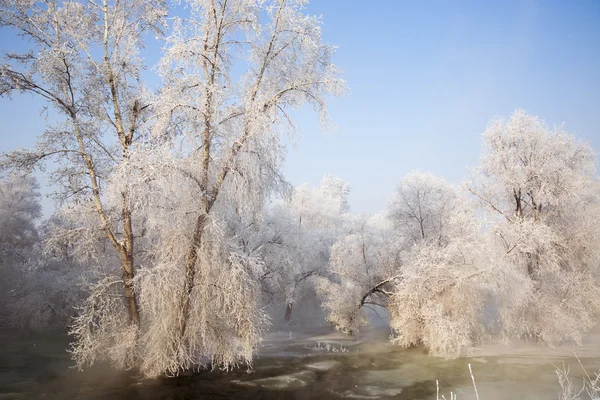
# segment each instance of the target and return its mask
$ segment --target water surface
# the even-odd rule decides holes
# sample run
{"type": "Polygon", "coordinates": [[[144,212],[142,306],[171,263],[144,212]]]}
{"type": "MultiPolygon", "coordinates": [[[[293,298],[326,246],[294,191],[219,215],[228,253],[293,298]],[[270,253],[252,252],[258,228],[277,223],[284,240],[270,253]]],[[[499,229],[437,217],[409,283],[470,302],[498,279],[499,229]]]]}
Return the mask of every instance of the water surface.
{"type": "MultiPolygon", "coordinates": [[[[570,365],[575,384],[579,387],[583,371],[569,348],[547,349],[532,345],[523,345],[509,350],[500,348],[484,348],[475,352],[473,357],[450,360],[430,356],[420,349],[403,350],[389,344],[380,333],[351,338],[330,332],[324,328],[315,332],[302,334],[287,332],[271,333],[264,342],[253,368],[240,368],[231,372],[211,371],[169,379],[142,380],[132,372],[119,372],[105,366],[95,366],[82,372],[75,370],[65,350],[69,340],[64,336],[40,335],[11,330],[0,330],[0,399],[95,399],[110,400],[133,399],[286,399],[436,399],[436,379],[442,393],[448,398],[451,390],[460,399],[475,399],[468,364],[472,365],[481,400],[512,399],[557,399],[560,390],[554,366],[570,365]]],[[[577,351],[581,361],[589,373],[600,370],[600,357],[597,353],[596,336],[592,336],[586,345],[577,351]]]]}

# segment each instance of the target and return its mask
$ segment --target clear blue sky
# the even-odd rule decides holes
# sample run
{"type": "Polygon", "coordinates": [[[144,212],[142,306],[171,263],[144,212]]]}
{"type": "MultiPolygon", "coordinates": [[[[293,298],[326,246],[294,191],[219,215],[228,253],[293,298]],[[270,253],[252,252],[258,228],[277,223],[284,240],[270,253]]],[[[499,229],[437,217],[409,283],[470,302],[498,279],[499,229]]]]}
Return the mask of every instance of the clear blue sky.
{"type": "MultiPolygon", "coordinates": [[[[320,133],[317,119],[308,109],[296,114],[302,134],[295,148],[289,148],[285,171],[291,183],[316,185],[327,172],[348,181],[352,188],[350,202],[354,211],[377,212],[383,208],[392,190],[405,174],[415,169],[430,171],[457,184],[478,161],[481,145],[481,134],[492,116],[507,116],[518,107],[545,119],[550,125],[564,123],[568,131],[589,142],[596,151],[600,151],[600,1],[474,1],[434,2],[313,0],[307,12],[324,16],[324,41],[340,46],[334,61],[342,68],[350,89],[348,96],[330,101],[330,113],[339,128],[336,134],[326,136],[320,133]]],[[[0,151],[31,146],[45,124],[30,96],[8,100],[0,100],[0,151]]],[[[10,51],[14,39],[9,32],[0,30],[0,48],[10,51]]]]}

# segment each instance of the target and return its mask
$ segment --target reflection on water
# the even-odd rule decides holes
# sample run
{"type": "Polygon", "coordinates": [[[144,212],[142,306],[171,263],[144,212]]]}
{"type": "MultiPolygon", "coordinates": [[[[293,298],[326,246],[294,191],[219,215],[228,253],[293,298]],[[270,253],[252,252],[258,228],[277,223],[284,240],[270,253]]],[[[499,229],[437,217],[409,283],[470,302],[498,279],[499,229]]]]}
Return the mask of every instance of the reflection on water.
{"type": "MultiPolygon", "coordinates": [[[[578,384],[583,373],[576,359],[556,350],[544,350],[534,355],[531,349],[512,351],[510,355],[500,355],[496,352],[481,352],[477,357],[453,360],[446,360],[428,356],[421,349],[401,350],[386,343],[383,337],[358,340],[333,334],[302,335],[287,333],[272,334],[267,338],[252,370],[243,368],[227,373],[219,371],[205,372],[171,379],[139,380],[133,372],[127,373],[117,372],[103,366],[96,366],[83,372],[74,370],[65,349],[69,343],[66,338],[4,330],[0,334],[0,399],[180,399],[232,398],[237,399],[387,399],[436,399],[435,379],[439,380],[441,392],[448,394],[452,391],[457,394],[459,400],[475,398],[468,369],[468,362],[473,367],[481,400],[510,399],[558,399],[559,387],[553,365],[563,366],[563,362],[571,366],[571,375],[578,384]]],[[[590,351],[591,347],[579,350],[581,361],[589,372],[600,369],[600,357],[590,351]]]]}

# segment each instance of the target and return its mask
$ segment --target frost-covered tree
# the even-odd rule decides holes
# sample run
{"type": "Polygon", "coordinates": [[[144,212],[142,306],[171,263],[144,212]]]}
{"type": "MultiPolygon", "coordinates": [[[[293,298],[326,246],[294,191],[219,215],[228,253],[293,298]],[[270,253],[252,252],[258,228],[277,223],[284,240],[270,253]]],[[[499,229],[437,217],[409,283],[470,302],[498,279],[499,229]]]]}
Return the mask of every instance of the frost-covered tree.
{"type": "Polygon", "coordinates": [[[69,238],[79,247],[74,255],[86,257],[99,265],[102,276],[92,287],[72,330],[76,340],[72,353],[80,366],[103,358],[125,368],[140,364],[145,374],[176,373],[182,369],[211,365],[229,366],[251,360],[264,320],[256,291],[264,263],[259,254],[244,248],[251,224],[261,224],[267,197],[289,188],[279,172],[282,156],[281,134],[295,131],[288,110],[311,104],[327,125],[326,96],[341,94],[344,84],[331,60],[335,48],[321,42],[321,19],[302,14],[305,1],[272,1],[238,0],[189,2],[190,18],[175,18],[159,69],[163,83],[159,95],[153,98],[144,87],[139,74],[144,67],[139,51],[151,33],[160,33],[166,8],[161,2],[33,2],[16,0],[7,2],[0,12],[1,25],[14,29],[32,45],[24,54],[6,54],[0,72],[0,95],[27,92],[44,97],[65,119],[49,127],[35,150],[10,152],[3,157],[4,167],[29,169],[55,155],[59,167],[52,176],[62,185],[63,217],[66,224],[56,230],[60,238],[69,238]],[[121,266],[122,279],[105,267],[114,263],[121,266]],[[136,279],[134,268],[143,263],[143,273],[136,279]],[[153,123],[152,135],[144,136],[148,121],[153,123]],[[116,251],[98,251],[107,244],[116,251]]]}
{"type": "MultiPolygon", "coordinates": [[[[132,171],[121,165],[115,170],[115,182],[124,182],[138,202],[150,245],[146,267],[139,276],[141,314],[148,321],[140,335],[143,372],[148,375],[177,374],[180,370],[211,365],[227,368],[241,362],[250,362],[264,326],[264,315],[261,310],[259,277],[264,273],[264,262],[258,249],[247,245],[250,236],[254,234],[248,227],[263,223],[264,207],[268,198],[288,188],[280,172],[282,157],[281,134],[294,131],[288,110],[309,104],[315,107],[326,123],[326,95],[341,93],[344,84],[331,60],[334,47],[321,43],[321,19],[302,15],[303,1],[272,1],[230,0],[225,2],[189,1],[190,17],[175,19],[159,69],[164,82],[157,100],[157,121],[149,141],[131,153],[132,171]]],[[[102,347],[94,344],[82,350],[82,360],[89,361],[102,357],[102,347]]],[[[81,320],[82,334],[91,337],[81,320]]],[[[108,315],[113,306],[107,303],[104,313],[108,315]]]]}
{"type": "Polygon", "coordinates": [[[388,220],[382,214],[369,217],[364,215],[356,217],[350,224],[349,233],[341,238],[332,246],[328,277],[319,279],[318,287],[319,291],[324,298],[323,307],[327,314],[327,320],[333,324],[338,330],[354,334],[358,333],[360,326],[366,323],[363,307],[368,306],[386,307],[395,284],[399,276],[400,256],[398,247],[388,220]]]}
{"type": "Polygon", "coordinates": [[[478,341],[482,334],[481,313],[486,303],[486,293],[482,286],[482,280],[487,270],[482,269],[479,231],[476,218],[461,193],[443,180],[429,173],[413,172],[404,178],[388,202],[388,215],[393,224],[403,252],[401,272],[388,305],[390,316],[390,325],[394,333],[394,342],[405,347],[423,345],[434,354],[454,356],[469,348],[478,341]]]}
{"type": "Polygon", "coordinates": [[[449,357],[461,355],[480,342],[485,332],[483,313],[488,300],[490,280],[494,279],[493,270],[485,262],[482,241],[475,216],[456,214],[448,216],[446,223],[448,228],[448,239],[442,243],[424,241],[414,247],[404,255],[400,279],[398,279],[388,307],[390,314],[390,326],[394,332],[393,342],[404,347],[424,346],[433,354],[449,357]]]}
{"type": "Polygon", "coordinates": [[[552,344],[567,340],[580,343],[583,335],[593,326],[600,306],[598,288],[600,254],[598,250],[600,235],[598,227],[590,216],[598,213],[600,196],[598,179],[595,173],[595,156],[590,147],[564,132],[562,128],[550,128],[542,121],[518,109],[508,120],[496,119],[491,122],[484,134],[484,153],[478,170],[479,174],[469,188],[487,210],[491,221],[490,231],[497,246],[489,249],[493,264],[510,278],[497,287],[498,319],[507,337],[530,337],[552,344]]]}
{"type": "Polygon", "coordinates": [[[331,247],[335,241],[343,235],[346,229],[349,210],[348,199],[349,185],[340,179],[325,175],[318,188],[310,188],[307,184],[297,187],[290,200],[278,202],[268,209],[263,230],[263,248],[266,270],[261,279],[265,290],[277,300],[286,303],[285,320],[291,320],[293,305],[308,295],[314,296],[315,277],[327,275],[331,247]]]}
{"type": "Polygon", "coordinates": [[[36,223],[41,215],[41,209],[39,201],[38,185],[34,178],[12,174],[0,180],[0,276],[0,295],[2,299],[0,313],[0,324],[9,324],[9,305],[15,300],[17,287],[23,282],[23,277],[31,260],[31,254],[39,239],[36,223]]]}
{"type": "Polygon", "coordinates": [[[14,173],[0,180],[0,262],[4,263],[10,260],[17,260],[25,258],[22,251],[32,248],[38,241],[38,231],[35,223],[41,216],[39,187],[35,179],[29,176],[21,176],[14,173]]]}
{"type": "Polygon", "coordinates": [[[420,246],[411,256],[402,268],[402,279],[399,279],[388,307],[390,314],[390,326],[394,333],[392,342],[404,347],[423,346],[435,355],[450,357],[458,356],[469,350],[481,340],[485,331],[482,319],[482,315],[487,299],[487,291],[483,283],[489,276],[489,271],[481,267],[478,257],[480,250],[472,244],[477,243],[475,237],[460,237],[454,239],[446,246],[442,247],[429,243],[420,246]]]}
{"type": "Polygon", "coordinates": [[[0,281],[0,325],[34,329],[56,329],[65,330],[74,314],[74,308],[81,299],[81,292],[78,283],[82,271],[68,259],[68,249],[64,248],[60,252],[53,255],[45,254],[45,241],[49,238],[55,239],[53,235],[47,235],[49,223],[46,221],[38,226],[38,221],[41,216],[40,196],[36,180],[30,176],[11,174],[0,181],[0,273],[2,277],[0,281]]]}
{"type": "Polygon", "coordinates": [[[66,332],[76,314],[77,308],[85,298],[85,293],[82,286],[82,280],[95,269],[93,265],[78,262],[71,252],[73,247],[67,244],[61,246],[60,251],[55,251],[56,243],[50,245],[49,241],[56,242],[56,236],[50,232],[58,219],[54,217],[47,221],[43,221],[40,227],[40,242],[36,244],[28,260],[27,268],[22,273],[19,280],[13,288],[11,301],[7,305],[10,312],[9,322],[11,326],[42,331],[52,330],[66,332]]]}
{"type": "Polygon", "coordinates": [[[465,211],[466,205],[455,190],[446,182],[430,173],[418,172],[412,172],[405,176],[392,195],[388,202],[387,211],[396,231],[407,241],[407,245],[415,245],[425,241],[442,245],[448,241],[453,233],[448,226],[455,215],[465,211]]]}
{"type": "Polygon", "coordinates": [[[598,226],[588,220],[590,215],[598,212],[598,182],[594,169],[594,156],[590,148],[558,129],[552,130],[536,118],[518,110],[508,122],[494,120],[484,134],[484,155],[475,182],[467,187],[488,210],[488,227],[479,228],[468,204],[450,187],[420,174],[410,176],[409,185],[402,184],[390,202],[390,215],[401,235],[413,243],[403,257],[403,265],[388,307],[395,342],[403,346],[424,345],[434,353],[448,356],[464,353],[481,339],[489,328],[500,328],[505,338],[533,337],[551,345],[568,339],[578,343],[593,324],[598,311],[598,226]]]}
{"type": "Polygon", "coordinates": [[[480,340],[484,332],[482,317],[489,291],[486,281],[492,277],[491,269],[484,266],[479,228],[475,216],[460,192],[446,182],[428,173],[413,172],[406,176],[391,197],[385,214],[360,221],[352,233],[335,243],[332,250],[330,278],[321,280],[320,288],[325,297],[324,307],[328,314],[328,319],[340,330],[354,334],[365,321],[364,306],[384,307],[389,313],[393,342],[404,347],[423,345],[436,355],[455,356],[467,350],[480,340]]]}
{"type": "MultiPolygon", "coordinates": [[[[13,30],[31,46],[21,54],[5,53],[4,62],[0,67],[0,95],[9,96],[16,92],[33,94],[47,101],[62,119],[48,127],[33,150],[18,150],[4,155],[1,164],[5,167],[29,170],[52,158],[56,167],[51,176],[59,186],[59,198],[81,217],[75,231],[77,236],[88,235],[88,243],[98,239],[97,233],[100,229],[112,248],[105,263],[112,263],[112,253],[117,255],[116,265],[109,275],[120,276],[122,312],[126,314],[123,328],[139,326],[139,307],[134,288],[135,262],[135,236],[133,222],[133,206],[126,186],[121,186],[119,198],[111,202],[105,195],[106,181],[115,167],[129,165],[130,152],[139,138],[149,107],[149,97],[140,79],[140,74],[145,65],[139,55],[148,33],[160,33],[166,12],[164,3],[152,1],[31,1],[12,0],[4,2],[0,15],[0,25],[13,30]]],[[[82,340],[75,329],[76,340],[82,340]]],[[[116,335],[113,342],[121,340],[116,335]]]]}

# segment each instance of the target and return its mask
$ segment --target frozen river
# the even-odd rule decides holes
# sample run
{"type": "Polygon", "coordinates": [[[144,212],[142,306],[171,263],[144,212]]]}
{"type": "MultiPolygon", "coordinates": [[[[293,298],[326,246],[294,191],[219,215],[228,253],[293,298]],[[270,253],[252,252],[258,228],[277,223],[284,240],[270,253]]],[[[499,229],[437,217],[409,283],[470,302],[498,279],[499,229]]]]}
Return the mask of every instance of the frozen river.
{"type": "MultiPolygon", "coordinates": [[[[481,400],[512,399],[557,399],[560,390],[554,366],[570,365],[574,382],[580,387],[583,371],[569,347],[554,349],[540,348],[534,345],[523,345],[510,349],[485,348],[476,351],[473,357],[447,360],[430,356],[420,349],[403,350],[395,347],[385,341],[385,335],[380,333],[357,339],[321,330],[310,334],[279,332],[268,335],[252,369],[243,368],[226,373],[219,371],[207,372],[170,379],[140,380],[132,373],[119,373],[101,365],[80,372],[71,368],[72,364],[65,349],[69,341],[63,336],[34,335],[10,330],[0,330],[0,399],[105,399],[109,400],[132,399],[208,399],[212,398],[263,399],[436,399],[436,379],[440,386],[440,393],[448,398],[451,390],[460,399],[475,399],[468,364],[472,366],[481,400]]],[[[576,351],[590,375],[600,368],[598,335],[590,337],[587,344],[576,351]]]]}

